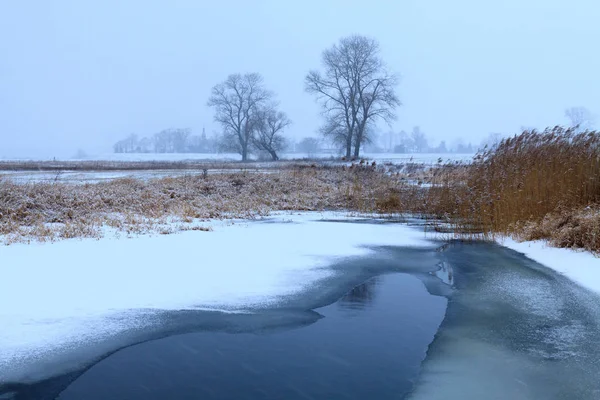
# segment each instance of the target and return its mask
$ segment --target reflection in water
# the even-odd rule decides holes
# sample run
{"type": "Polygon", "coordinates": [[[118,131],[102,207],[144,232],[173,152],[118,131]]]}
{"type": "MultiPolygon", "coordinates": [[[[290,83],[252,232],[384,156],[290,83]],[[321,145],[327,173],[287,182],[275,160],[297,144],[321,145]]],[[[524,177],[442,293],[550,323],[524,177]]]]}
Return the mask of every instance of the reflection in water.
{"type": "MultiPolygon", "coordinates": [[[[156,341],[174,335],[182,335],[189,332],[248,333],[278,332],[300,328],[314,323],[324,317],[314,310],[289,310],[271,311],[260,313],[234,314],[211,311],[182,310],[173,311],[154,312],[158,323],[155,327],[144,332],[133,332],[131,337],[125,337],[119,342],[114,343],[115,349],[99,355],[87,365],[82,368],[39,381],[29,383],[21,382],[6,382],[0,381],[0,400],[55,400],[63,390],[97,364],[119,352],[125,350],[129,347],[152,341],[156,341]]],[[[80,350],[83,354],[95,355],[108,345],[95,343],[91,351],[87,348],[87,352],[80,350]]],[[[46,367],[50,372],[55,369],[46,367]]]]}
{"type": "Polygon", "coordinates": [[[439,269],[432,273],[439,279],[446,284],[452,286],[454,285],[454,275],[452,265],[447,262],[443,261],[438,264],[439,269]]]}
{"type": "Polygon", "coordinates": [[[374,302],[376,293],[376,289],[379,283],[379,278],[375,277],[355,287],[339,300],[338,304],[343,308],[354,310],[364,309],[374,302]]]}
{"type": "Polygon", "coordinates": [[[58,400],[99,400],[122,399],[136,400],[173,399],[234,400],[295,399],[400,399],[411,390],[428,346],[444,316],[447,299],[430,295],[421,281],[407,274],[387,274],[354,289],[343,299],[346,304],[369,304],[359,313],[349,315],[335,303],[317,310],[323,317],[312,324],[292,330],[229,334],[220,332],[201,332],[178,335],[133,346],[116,353],[92,367],[59,395],[58,400]]]}

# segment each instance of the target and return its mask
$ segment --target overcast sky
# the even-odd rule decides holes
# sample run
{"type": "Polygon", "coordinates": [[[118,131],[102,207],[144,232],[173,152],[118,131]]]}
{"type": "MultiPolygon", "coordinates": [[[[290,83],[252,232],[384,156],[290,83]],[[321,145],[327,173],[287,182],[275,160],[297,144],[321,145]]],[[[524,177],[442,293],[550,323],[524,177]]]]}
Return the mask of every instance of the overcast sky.
{"type": "Polygon", "coordinates": [[[434,140],[461,136],[478,144],[489,132],[514,133],[521,126],[542,127],[564,122],[564,108],[581,105],[600,114],[600,4],[595,0],[508,0],[493,2],[477,0],[360,0],[247,1],[243,0],[185,0],[35,1],[0,1],[0,156],[71,156],[79,147],[91,154],[109,153],[112,142],[130,133],[148,135],[168,127],[189,127],[198,135],[205,126],[208,133],[219,130],[206,103],[212,86],[235,72],[260,72],[294,123],[288,133],[295,138],[314,135],[320,123],[319,110],[311,96],[304,92],[304,77],[309,69],[320,67],[320,53],[345,35],[359,33],[379,39],[385,63],[402,77],[397,90],[402,103],[394,131],[418,125],[434,140]]]}

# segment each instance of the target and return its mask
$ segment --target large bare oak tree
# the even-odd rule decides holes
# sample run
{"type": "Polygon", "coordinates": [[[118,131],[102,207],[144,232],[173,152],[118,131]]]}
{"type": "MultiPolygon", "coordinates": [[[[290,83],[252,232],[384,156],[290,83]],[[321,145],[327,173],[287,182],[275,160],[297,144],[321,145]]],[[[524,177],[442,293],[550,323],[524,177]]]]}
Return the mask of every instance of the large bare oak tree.
{"type": "Polygon", "coordinates": [[[324,135],[333,138],[335,142],[344,146],[346,157],[359,157],[361,144],[368,140],[369,125],[374,124],[379,120],[390,122],[395,119],[395,108],[401,104],[395,93],[397,80],[394,74],[388,72],[380,56],[379,43],[375,40],[361,35],[354,35],[341,39],[338,44],[323,52],[322,58],[323,72],[315,70],[309,72],[305,79],[305,88],[307,92],[315,94],[322,108],[326,121],[321,130],[324,135]]]}

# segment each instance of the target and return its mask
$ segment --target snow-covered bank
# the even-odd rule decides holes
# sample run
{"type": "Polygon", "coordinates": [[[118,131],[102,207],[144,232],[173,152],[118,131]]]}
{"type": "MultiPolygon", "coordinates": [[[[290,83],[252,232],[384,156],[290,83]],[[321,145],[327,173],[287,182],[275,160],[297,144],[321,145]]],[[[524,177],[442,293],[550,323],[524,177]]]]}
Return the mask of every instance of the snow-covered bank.
{"type": "Polygon", "coordinates": [[[589,252],[585,251],[577,251],[569,249],[551,247],[547,245],[545,241],[536,241],[518,242],[512,239],[507,238],[500,241],[501,245],[516,251],[539,263],[560,273],[580,285],[597,293],[600,293],[600,259],[589,252]]]}
{"type": "Polygon", "coordinates": [[[189,231],[171,235],[145,236],[130,239],[68,240],[51,244],[20,244],[0,247],[2,288],[0,295],[0,383],[24,378],[23,371],[37,379],[44,373],[54,373],[52,365],[46,363],[51,354],[97,342],[152,323],[147,310],[213,309],[243,312],[256,307],[265,307],[305,290],[331,274],[326,265],[341,258],[364,255],[370,252],[365,246],[374,245],[432,246],[422,231],[398,224],[329,223],[323,219],[344,218],[340,213],[303,213],[298,214],[279,214],[263,222],[213,223],[213,232],[189,231]],[[28,368],[33,365],[38,367],[33,374],[28,368]]]}

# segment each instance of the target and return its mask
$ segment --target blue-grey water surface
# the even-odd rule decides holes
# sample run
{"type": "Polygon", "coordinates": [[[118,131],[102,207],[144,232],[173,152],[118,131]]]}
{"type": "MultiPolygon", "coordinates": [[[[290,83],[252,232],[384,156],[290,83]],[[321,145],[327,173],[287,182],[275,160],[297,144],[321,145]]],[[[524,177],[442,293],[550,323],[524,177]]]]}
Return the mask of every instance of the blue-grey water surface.
{"type": "Polygon", "coordinates": [[[422,361],[445,312],[446,299],[428,294],[421,280],[406,274],[388,274],[371,279],[356,287],[334,304],[316,310],[322,317],[310,325],[295,329],[234,334],[201,332],[178,335],[133,346],[111,356],[91,368],[63,392],[60,399],[205,399],[329,399],[402,398],[412,387],[422,361]]]}
{"type": "Polygon", "coordinates": [[[375,247],[370,255],[345,259],[326,267],[333,273],[321,283],[279,303],[244,314],[192,310],[151,313],[153,328],[132,332],[114,342],[102,356],[83,363],[80,368],[37,382],[0,382],[0,399],[38,400],[105,399],[378,399],[477,400],[482,399],[541,400],[600,400],[600,297],[582,288],[562,276],[512,251],[495,244],[454,242],[439,248],[375,247]]]}

